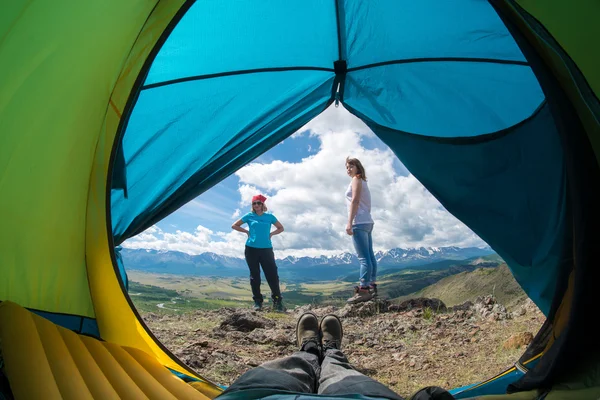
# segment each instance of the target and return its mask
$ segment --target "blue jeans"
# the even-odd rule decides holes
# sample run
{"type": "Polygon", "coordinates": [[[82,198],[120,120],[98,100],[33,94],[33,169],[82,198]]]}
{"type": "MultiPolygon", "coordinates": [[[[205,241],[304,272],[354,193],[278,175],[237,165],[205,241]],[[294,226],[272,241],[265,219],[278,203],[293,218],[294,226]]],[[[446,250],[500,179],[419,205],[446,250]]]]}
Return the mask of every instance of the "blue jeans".
{"type": "Polygon", "coordinates": [[[359,285],[364,287],[376,282],[377,268],[377,263],[373,249],[372,232],[374,224],[372,223],[368,223],[366,224],[357,224],[352,226],[353,234],[352,236],[354,245],[360,265],[360,274],[359,285]]]}

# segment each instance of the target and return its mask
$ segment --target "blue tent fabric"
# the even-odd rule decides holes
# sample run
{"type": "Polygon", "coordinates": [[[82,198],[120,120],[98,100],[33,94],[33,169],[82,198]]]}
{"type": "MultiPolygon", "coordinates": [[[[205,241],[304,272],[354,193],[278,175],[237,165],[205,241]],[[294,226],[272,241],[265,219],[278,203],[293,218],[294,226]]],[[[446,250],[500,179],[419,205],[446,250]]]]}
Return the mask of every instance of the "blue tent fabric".
{"type": "MultiPolygon", "coordinates": [[[[489,382],[484,382],[450,390],[449,392],[457,399],[461,399],[478,398],[476,397],[501,393],[505,393],[507,387],[510,383],[514,382],[522,377],[524,373],[516,369],[489,382]]],[[[529,364],[528,367],[531,368],[537,363],[537,359],[536,362],[529,364]]]]}
{"type": "Polygon", "coordinates": [[[564,242],[564,173],[558,140],[548,109],[537,111],[545,98],[536,79],[510,34],[490,5],[480,1],[464,1],[459,6],[444,3],[397,1],[363,2],[359,1],[259,2],[247,0],[234,3],[196,2],[179,23],[154,60],[129,121],[121,144],[125,166],[115,165],[114,174],[126,190],[112,190],[112,224],[116,245],[147,228],[299,129],[337,98],[374,130],[394,151],[411,172],[455,215],[489,243],[509,264],[518,281],[543,311],[548,312],[561,247],[555,244],[564,242]],[[453,139],[483,138],[517,125],[519,129],[501,138],[467,146],[431,141],[426,138],[453,139]],[[347,69],[333,66],[343,56],[347,69]],[[535,118],[520,124],[535,113],[535,118]]]}
{"type": "Polygon", "coordinates": [[[409,1],[405,0],[382,0],[376,1],[346,0],[339,2],[342,14],[341,18],[342,42],[349,69],[361,67],[372,64],[392,61],[428,58],[448,58],[487,59],[524,62],[525,58],[500,18],[487,1],[475,0],[463,0],[459,2],[432,0],[409,1]]]}
{"type": "Polygon", "coordinates": [[[122,191],[113,189],[112,202],[113,230],[116,244],[156,223],[156,216],[167,215],[209,188],[294,132],[325,109],[330,95],[334,73],[319,71],[283,71],[240,75],[168,85],[142,91],[129,122],[127,133],[123,139],[123,148],[127,163],[127,199],[122,191]]]}
{"type": "Polygon", "coordinates": [[[122,256],[121,252],[122,248],[121,246],[117,246],[115,249],[115,256],[119,273],[120,278],[127,292],[129,290],[128,279],[127,273],[124,265],[122,256]]]}
{"type": "Polygon", "coordinates": [[[145,86],[178,79],[253,70],[280,68],[309,67],[332,70],[338,52],[336,27],[335,2],[318,0],[270,1],[240,0],[233,2],[205,1],[195,2],[173,31],[157,55],[146,79],[145,86]]]}
{"type": "Polygon", "coordinates": [[[115,245],[143,231],[297,130],[335,100],[341,100],[350,111],[364,120],[394,151],[410,171],[455,215],[489,243],[508,263],[519,283],[544,312],[548,312],[557,267],[561,261],[562,244],[566,242],[564,165],[552,117],[544,104],[544,94],[516,43],[488,1],[473,0],[457,2],[386,0],[368,2],[356,0],[321,1],[317,0],[263,1],[242,0],[234,2],[195,2],[162,46],[151,66],[123,134],[121,147],[124,163],[114,166],[111,214],[115,245]]]}
{"type": "Polygon", "coordinates": [[[497,252],[507,263],[516,280],[543,312],[547,315],[553,300],[557,275],[562,262],[563,246],[567,242],[565,221],[566,205],[566,180],[564,159],[560,139],[548,106],[544,105],[533,117],[513,129],[484,137],[452,139],[429,139],[396,131],[380,126],[355,110],[349,109],[360,116],[379,137],[389,146],[409,170],[441,203],[450,212],[465,223],[497,252]]]}
{"type": "MultiPolygon", "coordinates": [[[[495,394],[504,394],[508,385],[522,377],[525,373],[516,368],[512,368],[487,381],[473,384],[453,389],[449,391],[456,399],[476,398],[477,396],[481,396],[495,394]]],[[[533,369],[538,363],[540,358],[535,358],[523,364],[524,369],[533,369]]]]}
{"type": "Polygon", "coordinates": [[[99,330],[96,319],[87,317],[73,315],[54,313],[32,309],[28,309],[32,312],[51,321],[56,324],[71,330],[75,332],[90,336],[97,338],[100,338],[99,330]]]}
{"type": "MultiPolygon", "coordinates": [[[[389,0],[368,1],[358,0],[241,0],[234,2],[195,1],[165,42],[148,70],[135,105],[125,124],[113,171],[111,198],[111,219],[115,246],[143,231],[298,130],[336,100],[368,124],[444,207],[466,224],[506,260],[517,281],[546,315],[550,310],[565,247],[571,241],[567,223],[565,162],[555,122],[533,71],[501,19],[487,1],[389,0]]],[[[484,390],[502,392],[513,375],[484,390]]],[[[126,283],[125,268],[120,272],[126,283]]]]}
{"type": "Polygon", "coordinates": [[[143,231],[283,139],[319,113],[336,97],[337,83],[342,82],[344,102],[381,125],[394,129],[433,136],[475,136],[507,128],[532,114],[543,98],[535,80],[518,47],[494,10],[486,1],[466,0],[458,5],[430,0],[420,2],[400,1],[264,1],[242,0],[237,2],[195,2],[167,39],[152,64],[136,104],[129,118],[120,148],[125,162],[114,166],[111,214],[115,244],[143,231]],[[342,59],[347,62],[347,75],[334,80],[334,63],[342,59]]]}
{"type": "Polygon", "coordinates": [[[494,63],[490,62],[439,61],[435,62],[416,62],[388,65],[348,72],[343,99],[345,104],[370,118],[379,125],[401,131],[436,137],[467,137],[492,133],[517,124],[529,117],[542,103],[544,96],[535,77],[528,66],[494,63]]]}

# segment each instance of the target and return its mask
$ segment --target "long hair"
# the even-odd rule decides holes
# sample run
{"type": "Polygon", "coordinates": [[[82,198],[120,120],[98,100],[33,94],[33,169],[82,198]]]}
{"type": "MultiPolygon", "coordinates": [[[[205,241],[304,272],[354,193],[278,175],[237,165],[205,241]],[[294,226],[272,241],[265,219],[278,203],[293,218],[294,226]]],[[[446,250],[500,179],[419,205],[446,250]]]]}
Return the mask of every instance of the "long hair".
{"type": "Polygon", "coordinates": [[[352,165],[356,167],[358,171],[357,174],[362,180],[367,181],[367,178],[365,169],[360,161],[356,158],[350,158],[349,155],[346,159],[346,164],[348,164],[352,165]]]}

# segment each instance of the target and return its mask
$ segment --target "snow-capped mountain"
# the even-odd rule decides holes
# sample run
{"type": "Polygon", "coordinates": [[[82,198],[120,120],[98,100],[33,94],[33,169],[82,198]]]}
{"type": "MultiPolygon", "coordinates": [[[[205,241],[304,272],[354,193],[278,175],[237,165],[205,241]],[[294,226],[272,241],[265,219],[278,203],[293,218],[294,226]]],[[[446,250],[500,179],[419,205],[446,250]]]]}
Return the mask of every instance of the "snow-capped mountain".
{"type": "MultiPolygon", "coordinates": [[[[242,258],[229,257],[207,252],[199,255],[190,255],[182,252],[124,248],[120,251],[126,269],[163,273],[192,275],[244,276],[248,275],[246,261],[242,258]]],[[[388,251],[379,251],[375,254],[380,268],[401,268],[432,263],[444,260],[465,260],[470,258],[494,254],[491,248],[425,247],[407,249],[395,248],[388,251]]],[[[336,256],[302,257],[294,257],[290,256],[276,260],[282,277],[290,274],[303,273],[321,273],[322,267],[330,267],[334,270],[352,270],[359,266],[356,254],[344,253],[336,256]]]]}

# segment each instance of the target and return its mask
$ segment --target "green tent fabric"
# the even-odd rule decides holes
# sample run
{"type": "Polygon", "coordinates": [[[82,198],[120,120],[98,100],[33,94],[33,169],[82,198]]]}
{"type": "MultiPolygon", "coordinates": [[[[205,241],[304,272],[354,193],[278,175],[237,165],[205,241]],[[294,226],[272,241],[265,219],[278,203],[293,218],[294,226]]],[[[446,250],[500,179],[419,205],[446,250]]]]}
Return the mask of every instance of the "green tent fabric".
{"type": "MultiPolygon", "coordinates": [[[[598,275],[593,237],[600,220],[597,195],[590,190],[600,181],[600,56],[594,51],[600,28],[594,23],[600,15],[600,3],[586,0],[571,4],[554,0],[466,0],[454,2],[388,0],[272,1],[241,0],[236,2],[134,0],[91,3],[64,0],[53,2],[15,0],[3,6],[0,16],[0,215],[4,227],[0,236],[0,300],[12,300],[74,330],[146,351],[171,370],[201,380],[209,397],[219,389],[182,363],[154,338],[136,312],[126,292],[126,277],[114,247],[171,213],[289,135],[336,101],[365,121],[445,207],[487,241],[507,262],[518,282],[549,318],[521,361],[543,354],[527,373],[508,388],[513,391],[544,387],[565,377],[569,365],[595,354],[599,346],[586,335],[593,323],[584,310],[593,302],[598,275]]],[[[506,391],[509,382],[496,380],[455,394],[462,397],[506,391]]]]}

